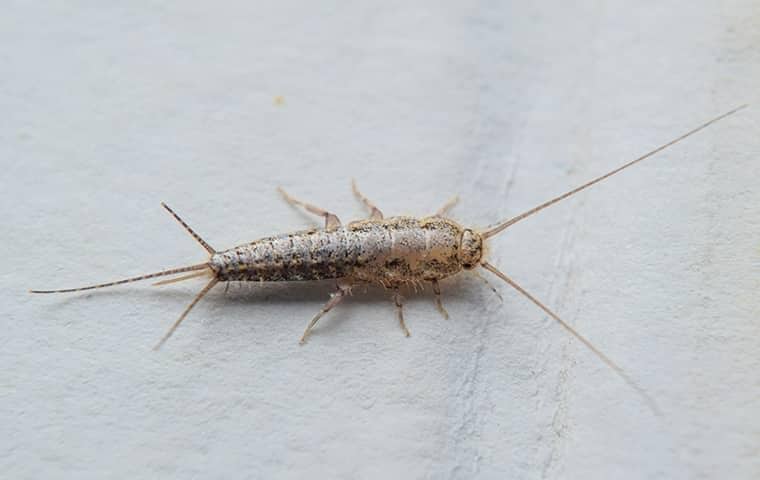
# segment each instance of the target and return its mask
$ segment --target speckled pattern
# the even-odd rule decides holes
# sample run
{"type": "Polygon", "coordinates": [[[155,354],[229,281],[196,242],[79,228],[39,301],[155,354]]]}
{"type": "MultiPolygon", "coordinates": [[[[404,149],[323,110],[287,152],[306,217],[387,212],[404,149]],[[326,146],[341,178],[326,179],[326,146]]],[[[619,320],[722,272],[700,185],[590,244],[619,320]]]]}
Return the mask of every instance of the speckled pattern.
{"type": "MultiPolygon", "coordinates": [[[[361,220],[338,228],[302,231],[265,238],[212,255],[209,263],[220,281],[297,281],[346,278],[350,283],[378,283],[388,287],[394,287],[407,283],[439,280],[458,273],[464,268],[462,259],[475,256],[471,250],[460,252],[463,234],[469,239],[476,234],[447,219],[436,217],[417,218],[409,217],[393,217],[380,220],[361,220]]],[[[468,248],[482,243],[470,241],[465,243],[468,248]]]]}

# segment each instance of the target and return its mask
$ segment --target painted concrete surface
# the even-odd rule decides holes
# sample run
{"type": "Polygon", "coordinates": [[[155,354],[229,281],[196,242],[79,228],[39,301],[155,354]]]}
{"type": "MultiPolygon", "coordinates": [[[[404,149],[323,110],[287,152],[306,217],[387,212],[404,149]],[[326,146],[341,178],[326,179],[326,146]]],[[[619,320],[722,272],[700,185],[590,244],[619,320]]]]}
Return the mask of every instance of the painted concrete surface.
{"type": "Polygon", "coordinates": [[[756,478],[760,473],[760,234],[760,95],[760,4],[751,0],[723,2],[414,2],[224,2],[211,7],[202,2],[9,2],[0,17],[0,193],[3,207],[0,378],[0,466],[5,478],[712,478],[756,478]],[[525,299],[490,277],[504,298],[503,304],[478,278],[466,275],[442,284],[450,321],[437,315],[430,291],[406,294],[410,339],[402,337],[385,291],[360,292],[323,320],[306,347],[296,344],[304,326],[327,298],[331,284],[218,288],[205,298],[162,351],[149,350],[200,288],[200,280],[155,289],[148,284],[69,296],[31,296],[26,289],[73,286],[203,261],[205,254],[158,205],[171,204],[213,247],[225,248],[266,235],[314,225],[314,220],[287,206],[274,191],[278,184],[347,220],[365,215],[348,188],[351,177],[388,214],[428,215],[456,192],[463,198],[451,215],[463,224],[481,227],[521,212],[665,142],[721,112],[748,101],[750,108],[623,174],[515,226],[489,243],[490,258],[616,360],[659,403],[665,415],[659,420],[615,374],[525,299]]]}

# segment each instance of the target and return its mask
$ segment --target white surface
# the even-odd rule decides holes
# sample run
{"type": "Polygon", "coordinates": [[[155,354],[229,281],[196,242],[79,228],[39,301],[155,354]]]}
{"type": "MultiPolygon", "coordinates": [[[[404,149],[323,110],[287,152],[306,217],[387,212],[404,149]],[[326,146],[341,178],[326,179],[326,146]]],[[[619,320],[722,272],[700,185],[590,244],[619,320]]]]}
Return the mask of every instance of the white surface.
{"type": "Polygon", "coordinates": [[[380,478],[393,473],[406,478],[757,478],[760,474],[759,242],[760,5],[752,0],[724,2],[502,2],[434,2],[414,7],[407,2],[233,2],[210,7],[204,2],[43,2],[7,2],[0,17],[0,190],[3,208],[2,345],[0,468],[6,478],[305,478],[380,478]],[[364,214],[348,189],[351,176],[387,214],[430,214],[455,192],[463,199],[452,215],[466,225],[483,226],[523,211],[746,101],[751,108],[634,169],[514,227],[491,242],[491,259],[569,320],[628,371],[663,406],[665,420],[654,419],[641,400],[608,369],[527,301],[500,284],[504,304],[476,279],[464,276],[443,285],[450,321],[439,318],[429,292],[408,299],[409,340],[402,336],[384,292],[360,293],[325,318],[306,347],[296,345],[302,330],[327,297],[331,285],[218,288],[201,303],[160,353],[149,349],[201,287],[198,281],[158,289],[142,284],[84,295],[32,296],[25,289],[75,286],[201,261],[205,254],[158,206],[166,200],[213,246],[222,248],[313,223],[277,198],[277,184],[349,220],[364,214]]]}

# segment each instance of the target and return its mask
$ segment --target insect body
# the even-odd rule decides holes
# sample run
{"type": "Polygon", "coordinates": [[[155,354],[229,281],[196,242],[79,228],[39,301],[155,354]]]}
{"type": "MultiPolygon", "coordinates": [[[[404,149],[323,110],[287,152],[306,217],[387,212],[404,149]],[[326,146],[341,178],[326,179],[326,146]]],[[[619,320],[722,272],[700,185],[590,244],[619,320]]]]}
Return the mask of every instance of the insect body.
{"type": "Polygon", "coordinates": [[[369,218],[343,225],[335,214],[296,199],[279,189],[288,202],[324,218],[325,228],[301,231],[262,239],[223,251],[216,251],[197,234],[169,207],[162,204],[208,252],[210,256],[207,262],[163,271],[108,283],[64,290],[36,290],[32,293],[72,292],[106,287],[158,277],[187,274],[157,283],[163,285],[202,276],[210,279],[158,343],[157,349],[169,338],[199,300],[219,282],[240,281],[300,281],[336,279],[336,288],[330,299],[310,322],[301,338],[303,344],[319,319],[344,299],[355,285],[379,284],[391,291],[400,325],[405,335],[409,335],[403,316],[403,305],[399,290],[402,285],[431,283],[438,309],[444,316],[448,316],[441,302],[440,281],[466,270],[482,267],[504,281],[535,304],[587,347],[642,396],[655,413],[659,411],[651,398],[616,364],[545,305],[509,277],[487,262],[484,257],[485,241],[520,221],[651,156],[745,107],[741,106],[715,118],[634,160],[612,171],[512,218],[484,230],[465,228],[445,216],[457,199],[452,199],[432,216],[419,219],[411,217],[387,217],[353,185],[354,192],[370,212],[369,218]]]}
{"type": "Polygon", "coordinates": [[[418,219],[410,217],[396,217],[388,219],[366,220],[328,229],[302,231],[263,239],[212,255],[209,264],[221,281],[294,281],[349,278],[357,282],[368,283],[377,282],[389,287],[419,281],[437,281],[457,273],[463,268],[460,256],[460,245],[464,230],[452,220],[436,217],[418,219]]]}

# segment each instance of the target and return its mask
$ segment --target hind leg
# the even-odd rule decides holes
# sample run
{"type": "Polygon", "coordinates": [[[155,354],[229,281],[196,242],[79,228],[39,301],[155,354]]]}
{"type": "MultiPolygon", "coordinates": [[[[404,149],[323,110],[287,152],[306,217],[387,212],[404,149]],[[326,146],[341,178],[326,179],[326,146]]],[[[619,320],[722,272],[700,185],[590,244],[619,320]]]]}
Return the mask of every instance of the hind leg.
{"type": "Polygon", "coordinates": [[[352,188],[353,192],[356,196],[370,211],[370,220],[379,220],[384,218],[382,212],[366,197],[359,191],[357,186],[355,180],[352,179],[352,188]]]}
{"type": "Polygon", "coordinates": [[[351,287],[349,286],[344,286],[339,284],[337,290],[331,294],[331,298],[330,299],[315,316],[310,322],[303,334],[299,342],[302,346],[305,343],[312,330],[321,317],[330,311],[334,307],[341,302],[350,291],[351,287]]]}
{"type": "Polygon", "coordinates": [[[433,215],[437,217],[442,217],[452,208],[458,203],[459,199],[458,195],[456,195],[449,200],[433,215]]]}
{"type": "Polygon", "coordinates": [[[302,207],[307,211],[314,214],[325,218],[325,229],[341,227],[341,223],[338,217],[334,214],[313,205],[301,201],[289,195],[285,190],[278,186],[278,191],[282,194],[284,198],[289,204],[302,207]]]}
{"type": "Polygon", "coordinates": [[[410,333],[405,323],[403,313],[403,299],[397,290],[395,290],[392,299],[396,307],[397,313],[398,318],[400,326],[405,336],[409,338],[410,333]]]}
{"type": "Polygon", "coordinates": [[[441,293],[440,286],[438,280],[432,280],[432,285],[433,291],[435,295],[435,302],[437,308],[441,314],[445,319],[449,319],[449,315],[445,308],[443,307],[441,299],[441,293]]]}

